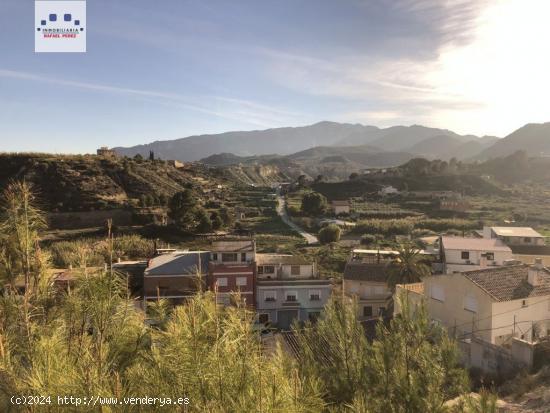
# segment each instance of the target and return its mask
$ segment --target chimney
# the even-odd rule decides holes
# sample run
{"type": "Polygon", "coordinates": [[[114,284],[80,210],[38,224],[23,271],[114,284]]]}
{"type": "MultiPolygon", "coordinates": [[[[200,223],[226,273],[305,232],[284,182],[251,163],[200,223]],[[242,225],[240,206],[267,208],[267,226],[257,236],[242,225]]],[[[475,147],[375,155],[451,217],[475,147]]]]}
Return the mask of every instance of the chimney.
{"type": "Polygon", "coordinates": [[[531,286],[535,287],[539,285],[540,281],[539,280],[539,272],[542,268],[542,262],[541,260],[537,258],[534,265],[528,268],[528,282],[531,286]],[[536,261],[540,260],[540,263],[536,261]]]}
{"type": "Polygon", "coordinates": [[[491,227],[485,226],[483,228],[483,238],[486,239],[491,239],[492,237],[492,231],[491,227]]]}
{"type": "Polygon", "coordinates": [[[535,260],[534,267],[538,270],[540,270],[544,269],[543,261],[542,258],[535,258],[535,260]]]}

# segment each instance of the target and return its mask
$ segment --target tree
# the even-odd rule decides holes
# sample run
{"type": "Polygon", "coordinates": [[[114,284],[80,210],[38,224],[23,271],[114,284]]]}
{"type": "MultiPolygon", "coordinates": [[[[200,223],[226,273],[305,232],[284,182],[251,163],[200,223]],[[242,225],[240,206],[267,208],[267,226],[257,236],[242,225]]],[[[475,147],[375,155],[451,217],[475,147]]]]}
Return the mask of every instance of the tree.
{"type": "Polygon", "coordinates": [[[214,230],[218,230],[222,228],[224,224],[219,212],[217,211],[213,211],[210,216],[210,219],[212,223],[212,227],[214,230]]]}
{"type": "Polygon", "coordinates": [[[307,179],[306,175],[301,174],[297,179],[297,184],[302,187],[306,186],[307,184],[307,179]]]}
{"type": "Polygon", "coordinates": [[[151,150],[149,153],[149,159],[150,161],[154,161],[155,160],[155,156],[154,151],[151,150]]]}
{"type": "Polygon", "coordinates": [[[41,268],[43,264],[41,261],[44,257],[39,246],[39,232],[47,227],[43,212],[37,206],[37,202],[31,185],[24,182],[11,182],[3,192],[4,201],[1,207],[0,238],[0,256],[1,260],[0,271],[5,279],[14,287],[15,276],[19,274],[24,275],[25,293],[29,294],[31,279],[36,287],[41,268]]]}
{"type": "Polygon", "coordinates": [[[143,160],[143,156],[142,155],[138,153],[138,155],[137,153],[134,157],[134,161],[135,160],[139,162],[143,160]]]}
{"type": "Polygon", "coordinates": [[[391,268],[389,274],[388,283],[393,289],[398,284],[405,284],[419,282],[424,277],[430,275],[430,268],[423,262],[423,258],[420,254],[420,250],[412,244],[409,243],[403,244],[398,247],[399,255],[399,259],[391,268]]]}
{"type": "Polygon", "coordinates": [[[315,178],[314,183],[320,183],[324,181],[325,179],[325,177],[321,174],[320,174],[315,178]]]}
{"type": "Polygon", "coordinates": [[[367,341],[364,330],[357,317],[358,312],[357,302],[335,294],[326,306],[316,325],[306,323],[303,329],[296,325],[294,327],[299,345],[300,375],[319,382],[328,402],[340,406],[346,405],[356,412],[407,413],[444,411],[444,402],[465,393],[468,382],[466,371],[459,366],[458,350],[455,343],[447,335],[446,331],[430,322],[424,306],[412,312],[406,302],[402,307],[402,313],[387,325],[380,321],[376,324],[376,334],[371,344],[367,341]]]}
{"type": "Polygon", "coordinates": [[[208,214],[205,209],[201,208],[197,209],[196,219],[198,223],[197,224],[197,231],[201,233],[206,233],[212,231],[212,222],[209,215],[208,214]]]}
{"type": "Polygon", "coordinates": [[[338,242],[340,238],[341,233],[341,229],[336,225],[330,224],[321,229],[319,233],[319,241],[323,244],[338,242]]]}
{"type": "Polygon", "coordinates": [[[358,173],[354,172],[349,175],[349,179],[350,181],[358,179],[359,175],[358,173]]]}
{"type": "Polygon", "coordinates": [[[231,213],[229,209],[225,207],[221,207],[219,213],[220,211],[220,216],[223,222],[225,227],[229,227],[233,226],[234,222],[234,217],[231,213]]]}
{"type": "Polygon", "coordinates": [[[326,210],[327,204],[327,199],[321,194],[317,192],[310,192],[305,194],[303,198],[302,197],[301,209],[305,214],[315,216],[320,215],[326,210]]]}
{"type": "Polygon", "coordinates": [[[193,192],[188,189],[184,189],[184,190],[175,194],[169,202],[169,217],[181,228],[185,230],[192,230],[197,224],[196,216],[198,211],[198,202],[193,192]]]}

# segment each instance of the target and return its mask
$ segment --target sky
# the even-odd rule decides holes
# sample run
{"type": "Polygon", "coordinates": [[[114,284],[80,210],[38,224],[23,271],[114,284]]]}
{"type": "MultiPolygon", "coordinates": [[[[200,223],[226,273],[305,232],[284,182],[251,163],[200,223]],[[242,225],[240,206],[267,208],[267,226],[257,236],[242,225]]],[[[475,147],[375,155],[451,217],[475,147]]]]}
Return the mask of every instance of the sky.
{"type": "Polygon", "coordinates": [[[383,126],[419,124],[450,129],[462,134],[504,136],[527,123],[550,121],[550,56],[548,52],[550,0],[119,0],[87,0],[87,53],[34,53],[34,2],[29,0],[0,0],[0,151],[24,151],[70,153],[90,153],[100,146],[126,146],[199,134],[305,125],[325,120],[383,126]]]}

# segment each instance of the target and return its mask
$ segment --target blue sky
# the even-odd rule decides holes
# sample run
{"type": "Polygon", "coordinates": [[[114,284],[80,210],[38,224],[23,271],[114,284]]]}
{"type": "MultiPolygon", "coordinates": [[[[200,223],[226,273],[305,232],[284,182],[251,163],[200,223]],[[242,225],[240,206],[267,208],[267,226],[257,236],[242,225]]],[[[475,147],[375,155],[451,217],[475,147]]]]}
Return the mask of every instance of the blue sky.
{"type": "Polygon", "coordinates": [[[526,123],[550,121],[548,106],[550,59],[544,51],[550,34],[545,19],[550,10],[547,0],[218,0],[139,0],[125,1],[89,0],[87,4],[87,53],[34,53],[34,2],[26,0],[1,0],[0,13],[0,151],[94,152],[98,146],[125,146],[204,133],[303,125],[328,120],[385,126],[415,123],[452,129],[460,133],[505,135],[526,123]]]}

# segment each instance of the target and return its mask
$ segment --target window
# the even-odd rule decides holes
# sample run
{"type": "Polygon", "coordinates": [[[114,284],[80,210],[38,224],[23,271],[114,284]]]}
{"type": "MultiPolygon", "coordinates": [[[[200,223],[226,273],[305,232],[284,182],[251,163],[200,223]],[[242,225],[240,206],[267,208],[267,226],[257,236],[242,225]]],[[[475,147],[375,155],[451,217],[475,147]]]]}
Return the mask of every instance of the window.
{"type": "Polygon", "coordinates": [[[309,294],[310,301],[319,301],[321,297],[321,292],[318,290],[311,290],[310,289],[309,294]]]}
{"type": "Polygon", "coordinates": [[[264,270],[263,266],[258,266],[258,274],[261,275],[264,273],[264,270]]]}
{"type": "Polygon", "coordinates": [[[235,253],[222,253],[222,262],[236,262],[237,260],[237,254],[235,253]]]}
{"type": "Polygon", "coordinates": [[[277,298],[276,291],[265,291],[264,294],[264,301],[268,302],[272,302],[276,301],[276,296],[277,298]]]}
{"type": "Polygon", "coordinates": [[[476,313],[478,308],[477,305],[477,300],[475,296],[468,294],[464,297],[464,308],[465,310],[470,311],[476,313]]]}
{"type": "Polygon", "coordinates": [[[261,267],[263,268],[263,274],[274,274],[275,272],[275,267],[270,265],[269,265],[261,267]]]}
{"type": "Polygon", "coordinates": [[[364,306],[363,309],[363,316],[366,317],[372,317],[373,313],[373,309],[372,306],[364,306]]]}
{"type": "Polygon", "coordinates": [[[522,300],[522,307],[527,307],[527,301],[526,300],[522,300]]]}
{"type": "Polygon", "coordinates": [[[445,294],[444,289],[440,286],[436,285],[432,285],[431,290],[431,298],[436,300],[439,301],[444,302],[445,300],[445,294]]]}
{"type": "Polygon", "coordinates": [[[469,260],[470,259],[470,255],[469,251],[462,251],[461,254],[461,259],[465,260],[469,260]]]}
{"type": "Polygon", "coordinates": [[[246,286],[247,284],[247,277],[237,277],[236,280],[236,285],[239,286],[246,286]]]}
{"type": "Polygon", "coordinates": [[[269,321],[269,314],[267,313],[263,313],[259,314],[258,320],[260,324],[267,324],[269,321]]]}
{"type": "Polygon", "coordinates": [[[291,268],[291,275],[295,276],[300,275],[300,266],[298,265],[292,265],[291,268]]]}
{"type": "Polygon", "coordinates": [[[294,291],[288,291],[290,292],[286,292],[286,301],[289,302],[296,302],[297,300],[297,293],[294,291]]]}
{"type": "Polygon", "coordinates": [[[219,278],[217,279],[217,283],[218,287],[226,287],[228,285],[227,278],[225,277],[221,278],[219,278]]]}
{"type": "Polygon", "coordinates": [[[524,240],[525,243],[531,243],[531,238],[529,237],[525,237],[524,240]]]}
{"type": "Polygon", "coordinates": [[[218,254],[216,253],[212,253],[212,259],[213,261],[217,261],[218,259],[218,254]]]}
{"type": "Polygon", "coordinates": [[[246,254],[247,253],[241,253],[241,262],[245,262],[247,261],[246,254]]]}
{"type": "Polygon", "coordinates": [[[494,260],[494,253],[492,252],[487,252],[486,255],[486,259],[492,261],[494,260]]]}

